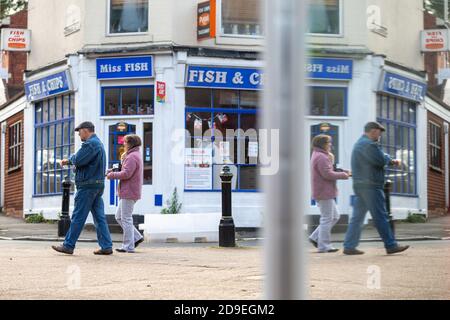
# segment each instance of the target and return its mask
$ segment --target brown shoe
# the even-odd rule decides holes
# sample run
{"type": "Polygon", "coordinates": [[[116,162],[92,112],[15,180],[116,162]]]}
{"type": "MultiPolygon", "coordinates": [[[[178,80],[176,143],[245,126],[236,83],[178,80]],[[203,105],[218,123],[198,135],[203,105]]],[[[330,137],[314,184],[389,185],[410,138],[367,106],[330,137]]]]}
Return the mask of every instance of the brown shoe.
{"type": "Polygon", "coordinates": [[[113,250],[111,249],[99,249],[95,251],[94,250],[94,255],[109,255],[113,254],[113,250]]]}
{"type": "Polygon", "coordinates": [[[73,254],[73,250],[68,248],[63,245],[59,245],[61,246],[52,246],[52,250],[53,249],[58,252],[61,253],[72,255],[73,254]]]}

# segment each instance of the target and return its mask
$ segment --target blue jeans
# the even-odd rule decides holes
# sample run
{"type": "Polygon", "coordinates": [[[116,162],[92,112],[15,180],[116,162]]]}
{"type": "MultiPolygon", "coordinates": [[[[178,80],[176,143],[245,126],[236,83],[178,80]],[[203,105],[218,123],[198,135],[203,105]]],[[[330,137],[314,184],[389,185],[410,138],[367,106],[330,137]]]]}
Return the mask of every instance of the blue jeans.
{"type": "Polygon", "coordinates": [[[92,212],[93,218],[97,233],[97,241],[102,250],[112,249],[112,242],[104,210],[104,205],[102,197],[104,188],[78,188],[75,197],[74,210],[71,219],[71,224],[63,245],[67,248],[74,249],[77,241],[82,231],[89,213],[92,212]]]}
{"type": "Polygon", "coordinates": [[[355,249],[359,244],[362,229],[366,214],[368,210],[370,211],[374,224],[383,242],[386,249],[395,248],[397,245],[394,235],[389,224],[388,215],[385,204],[385,197],[383,189],[366,189],[360,188],[354,192],[356,196],[352,215],[345,238],[344,245],[344,249],[355,249]]]}

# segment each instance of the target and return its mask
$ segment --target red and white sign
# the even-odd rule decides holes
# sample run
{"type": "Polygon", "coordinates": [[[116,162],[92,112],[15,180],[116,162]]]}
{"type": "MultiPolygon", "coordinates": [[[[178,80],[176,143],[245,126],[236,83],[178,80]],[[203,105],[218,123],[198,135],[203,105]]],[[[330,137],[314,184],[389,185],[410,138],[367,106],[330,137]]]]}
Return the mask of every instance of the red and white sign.
{"type": "Polygon", "coordinates": [[[436,52],[449,51],[449,30],[445,29],[435,29],[431,30],[426,30],[422,31],[422,52],[436,52]]]}
{"type": "Polygon", "coordinates": [[[157,102],[161,103],[165,103],[166,95],[166,83],[164,82],[158,82],[160,81],[156,82],[156,88],[157,94],[156,92],[157,98],[157,102]]]}
{"type": "Polygon", "coordinates": [[[1,30],[1,36],[2,40],[1,45],[1,50],[6,51],[30,51],[31,47],[31,31],[27,29],[19,29],[5,28],[1,30]]]}

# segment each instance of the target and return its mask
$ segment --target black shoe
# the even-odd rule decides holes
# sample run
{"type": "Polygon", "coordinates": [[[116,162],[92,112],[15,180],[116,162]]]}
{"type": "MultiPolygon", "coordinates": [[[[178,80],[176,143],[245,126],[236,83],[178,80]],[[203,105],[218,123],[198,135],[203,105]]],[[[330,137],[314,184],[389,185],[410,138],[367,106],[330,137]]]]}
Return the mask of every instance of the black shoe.
{"type": "Polygon", "coordinates": [[[141,239],[135,242],[135,248],[137,248],[138,247],[140,243],[144,242],[144,238],[141,238],[141,239]]]}
{"type": "Polygon", "coordinates": [[[61,253],[72,255],[73,253],[73,249],[70,249],[64,246],[65,245],[61,245],[59,246],[52,246],[53,249],[58,252],[61,253]]]}
{"type": "Polygon", "coordinates": [[[127,251],[123,249],[115,249],[115,251],[122,253],[126,253],[127,251]]]}
{"type": "Polygon", "coordinates": [[[112,249],[108,249],[102,250],[104,249],[99,249],[93,252],[96,255],[109,255],[113,254],[113,250],[112,249]]]}
{"type": "Polygon", "coordinates": [[[410,247],[407,245],[405,246],[398,246],[393,248],[387,249],[386,250],[387,254],[393,254],[402,252],[408,249],[410,247]]]}
{"type": "Polygon", "coordinates": [[[343,253],[347,255],[360,255],[364,254],[364,252],[357,249],[344,249],[343,253]]]}
{"type": "Polygon", "coordinates": [[[318,243],[315,241],[309,238],[309,242],[312,244],[314,244],[312,245],[316,248],[318,248],[318,243]]]}
{"type": "Polygon", "coordinates": [[[319,251],[319,253],[334,253],[339,251],[340,250],[336,248],[332,248],[326,251],[319,251]]]}

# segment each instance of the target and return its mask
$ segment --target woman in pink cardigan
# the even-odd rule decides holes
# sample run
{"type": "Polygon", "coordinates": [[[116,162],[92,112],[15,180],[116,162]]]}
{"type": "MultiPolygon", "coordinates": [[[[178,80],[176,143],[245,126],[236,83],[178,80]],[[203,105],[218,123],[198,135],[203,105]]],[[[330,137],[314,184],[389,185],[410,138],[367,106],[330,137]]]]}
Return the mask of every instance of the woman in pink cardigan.
{"type": "Polygon", "coordinates": [[[336,184],[337,180],[347,180],[351,174],[349,171],[336,172],[333,167],[334,163],[334,156],[331,152],[332,140],[330,136],[326,135],[318,135],[312,140],[313,150],[311,161],[312,197],[317,203],[321,213],[320,220],[320,224],[313,233],[309,237],[310,242],[317,248],[319,253],[329,252],[329,253],[339,251],[331,245],[331,229],[337,222],[340,216],[337,209],[335,200],[338,194],[336,184]]]}
{"type": "Polygon", "coordinates": [[[136,247],[143,241],[143,237],[134,226],[132,216],[135,203],[141,198],[141,191],[143,183],[143,162],[140,150],[141,140],[139,136],[135,135],[125,135],[124,140],[125,153],[122,156],[122,167],[120,172],[113,172],[109,171],[107,175],[107,179],[116,179],[120,180],[119,184],[118,193],[120,199],[116,214],[116,219],[123,230],[123,243],[121,248],[115,250],[118,252],[126,252],[133,253],[136,247]]]}

